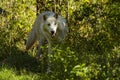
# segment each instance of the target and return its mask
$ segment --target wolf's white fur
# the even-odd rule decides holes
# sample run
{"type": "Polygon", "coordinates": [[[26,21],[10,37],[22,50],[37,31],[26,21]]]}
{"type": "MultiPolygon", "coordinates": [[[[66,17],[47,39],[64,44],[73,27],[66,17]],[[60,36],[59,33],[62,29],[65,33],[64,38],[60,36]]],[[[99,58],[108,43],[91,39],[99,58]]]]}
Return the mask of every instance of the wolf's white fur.
{"type": "MultiPolygon", "coordinates": [[[[39,46],[42,46],[43,45],[45,40],[47,40],[47,41],[49,45],[48,49],[48,53],[52,52],[51,51],[51,46],[53,37],[54,38],[60,42],[62,42],[62,41],[66,35],[68,31],[68,27],[67,26],[66,21],[62,16],[58,15],[53,12],[46,11],[48,12],[44,12],[40,14],[39,14],[34,23],[32,30],[31,30],[29,35],[28,38],[26,45],[26,49],[28,50],[35,42],[37,39],[39,42],[39,46]]],[[[38,55],[37,53],[38,57],[39,57],[42,52],[41,53],[41,49],[42,48],[38,47],[39,48],[38,51],[38,55]]]]}

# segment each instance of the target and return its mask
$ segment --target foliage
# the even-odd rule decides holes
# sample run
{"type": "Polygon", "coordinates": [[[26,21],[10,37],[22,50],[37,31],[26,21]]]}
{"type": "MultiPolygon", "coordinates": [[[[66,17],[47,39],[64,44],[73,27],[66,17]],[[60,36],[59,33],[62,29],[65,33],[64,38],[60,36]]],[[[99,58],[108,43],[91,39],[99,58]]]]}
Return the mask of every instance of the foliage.
{"type": "Polygon", "coordinates": [[[1,23],[0,32],[0,50],[1,52],[0,57],[1,61],[4,57],[6,57],[11,54],[14,53],[18,53],[19,48],[20,50],[24,50],[24,44],[26,35],[31,28],[32,24],[34,20],[35,15],[34,10],[35,10],[34,3],[36,2],[32,1],[28,1],[20,0],[22,1],[17,0],[13,0],[10,2],[7,0],[3,1],[0,2],[1,3],[3,4],[0,4],[1,8],[3,5],[3,9],[4,9],[10,13],[8,15],[4,17],[5,16],[0,15],[0,20],[1,18],[0,23],[1,23]],[[31,5],[32,4],[34,5],[31,5]]]}
{"type": "Polygon", "coordinates": [[[54,2],[56,0],[45,0],[40,2],[39,5],[41,4],[45,6],[40,9],[41,10],[53,10],[57,12],[57,13],[61,13],[64,17],[68,19],[68,23],[70,31],[67,36],[63,43],[60,47],[57,44],[53,49],[53,53],[55,54],[51,54],[51,60],[50,58],[52,73],[47,75],[46,70],[48,61],[46,55],[47,51],[46,50],[46,46],[43,47],[44,51],[45,55],[44,53],[43,61],[37,61],[34,56],[36,52],[36,46],[33,47],[30,51],[26,52],[24,51],[25,47],[25,41],[33,23],[35,18],[35,13],[36,15],[35,9],[36,5],[34,0],[10,0],[12,1],[6,0],[2,1],[2,0],[0,2],[0,8],[1,8],[8,12],[5,17],[4,16],[0,14],[0,46],[0,78],[3,80],[9,79],[10,80],[27,80],[25,79],[34,80],[69,80],[119,80],[120,78],[120,62],[120,25],[120,21],[119,23],[120,17],[120,5],[119,1],[115,0],[80,0],[69,0],[67,4],[67,0],[58,0],[54,2]]]}

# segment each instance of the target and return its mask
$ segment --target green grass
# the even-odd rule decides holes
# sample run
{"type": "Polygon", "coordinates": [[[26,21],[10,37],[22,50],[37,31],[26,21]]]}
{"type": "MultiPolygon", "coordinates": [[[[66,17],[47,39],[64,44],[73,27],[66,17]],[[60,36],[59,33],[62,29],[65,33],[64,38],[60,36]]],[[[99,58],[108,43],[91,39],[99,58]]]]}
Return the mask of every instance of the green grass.
{"type": "Polygon", "coordinates": [[[45,72],[43,69],[47,68],[43,66],[45,66],[44,63],[34,58],[36,57],[33,56],[29,54],[31,53],[23,53],[19,51],[18,52],[18,53],[13,54],[9,55],[6,57],[4,57],[4,59],[0,61],[0,80],[47,80],[51,79],[52,75],[46,73],[46,69],[45,72]]]}
{"type": "Polygon", "coordinates": [[[35,59],[29,56],[28,58],[27,55],[22,55],[18,54],[20,55],[13,55],[8,57],[4,60],[1,62],[0,71],[0,80],[36,80],[39,76],[36,72],[35,74],[36,69],[35,71],[36,65],[35,66],[36,62],[35,59]]]}
{"type": "Polygon", "coordinates": [[[120,50],[116,48],[110,53],[102,54],[101,55],[96,53],[92,54],[88,53],[87,52],[83,54],[79,54],[74,51],[72,51],[69,47],[67,48],[65,50],[65,48],[61,50],[62,49],[54,49],[56,52],[52,57],[51,63],[53,64],[51,68],[53,72],[51,74],[47,74],[46,71],[46,62],[43,62],[36,59],[35,58],[35,57],[29,54],[32,52],[25,53],[23,54],[22,52],[18,51],[14,51],[12,52],[17,52],[19,53],[9,55],[8,57],[4,58],[4,60],[1,60],[0,69],[0,80],[93,80],[103,80],[107,79],[114,80],[114,79],[119,80],[120,77],[119,76],[120,72],[119,67],[119,62],[120,60],[118,56],[120,55],[119,52],[120,50]],[[116,55],[117,53],[117,57],[116,55]]]}
{"type": "Polygon", "coordinates": [[[34,80],[36,75],[35,74],[33,75],[31,74],[27,75],[29,74],[24,74],[18,75],[14,69],[4,68],[2,68],[0,72],[0,79],[3,80],[34,80]]]}
{"type": "Polygon", "coordinates": [[[16,54],[9,56],[2,61],[0,63],[0,80],[47,80],[43,78],[48,78],[46,73],[41,73],[41,69],[40,64],[41,66],[40,62],[33,57],[29,55],[25,54],[16,54]]]}

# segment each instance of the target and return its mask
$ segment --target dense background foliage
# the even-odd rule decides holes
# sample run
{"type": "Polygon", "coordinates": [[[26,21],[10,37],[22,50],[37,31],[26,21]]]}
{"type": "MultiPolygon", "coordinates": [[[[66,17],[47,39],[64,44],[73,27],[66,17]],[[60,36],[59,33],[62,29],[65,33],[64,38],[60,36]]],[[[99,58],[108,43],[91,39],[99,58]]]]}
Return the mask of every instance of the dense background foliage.
{"type": "MultiPolygon", "coordinates": [[[[67,0],[36,0],[38,1],[32,0],[1,0],[0,3],[0,59],[0,80],[56,80],[119,80],[120,78],[120,1],[118,0],[67,0]],[[68,34],[61,47],[55,46],[54,50],[54,54],[52,54],[52,61],[51,59],[52,67],[52,71],[54,71],[50,74],[47,74],[46,71],[47,65],[45,64],[49,61],[45,58],[41,61],[36,60],[34,56],[36,53],[36,45],[33,46],[27,53],[25,50],[25,43],[29,32],[32,27],[32,25],[36,16],[36,13],[39,13],[44,10],[44,11],[49,10],[51,10],[56,12],[62,15],[68,20],[68,23],[70,31],[68,34]],[[37,5],[37,9],[36,11],[36,7],[37,5]]],[[[43,52],[46,53],[46,50],[43,52]]]]}

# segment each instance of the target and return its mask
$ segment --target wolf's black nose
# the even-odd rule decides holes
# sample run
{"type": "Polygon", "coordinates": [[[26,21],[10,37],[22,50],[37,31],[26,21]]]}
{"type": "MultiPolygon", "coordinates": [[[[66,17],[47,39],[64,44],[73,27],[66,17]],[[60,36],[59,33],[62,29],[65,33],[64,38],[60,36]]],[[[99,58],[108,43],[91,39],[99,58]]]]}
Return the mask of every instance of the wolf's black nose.
{"type": "Polygon", "coordinates": [[[54,33],[54,31],[51,31],[51,35],[55,34],[54,33]]]}

